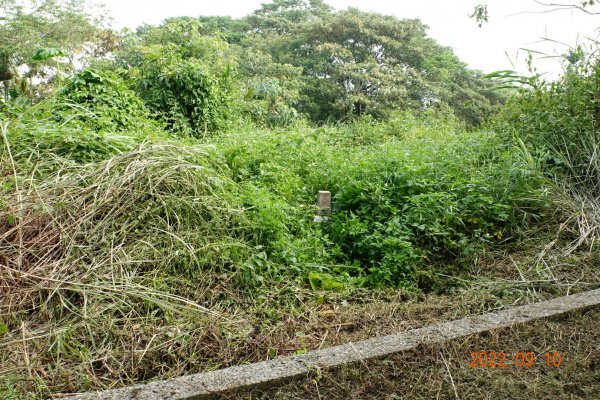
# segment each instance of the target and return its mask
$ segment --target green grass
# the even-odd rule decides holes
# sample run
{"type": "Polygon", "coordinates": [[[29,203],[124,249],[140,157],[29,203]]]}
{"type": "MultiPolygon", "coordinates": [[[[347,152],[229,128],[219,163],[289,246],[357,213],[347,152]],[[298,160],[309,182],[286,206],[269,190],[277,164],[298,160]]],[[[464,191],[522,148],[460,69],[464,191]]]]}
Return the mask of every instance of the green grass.
{"type": "Polygon", "coordinates": [[[315,270],[337,276],[340,281],[360,286],[411,286],[415,284],[416,271],[431,265],[460,264],[496,243],[519,238],[521,229],[531,222],[542,218],[549,203],[544,180],[536,170],[489,132],[466,133],[450,121],[420,120],[404,118],[404,131],[396,129],[399,120],[380,125],[362,121],[348,126],[234,133],[218,138],[217,146],[230,168],[234,180],[252,193],[245,202],[252,225],[273,261],[288,267],[293,267],[307,275],[315,270]],[[312,223],[317,190],[332,191],[334,214],[330,220],[320,225],[312,223]]]}
{"type": "Polygon", "coordinates": [[[0,314],[7,331],[0,334],[0,396],[22,398],[29,392],[34,398],[169,377],[203,369],[210,369],[287,353],[290,341],[294,351],[316,346],[306,334],[312,324],[319,326],[324,305],[351,303],[350,312],[381,297],[418,296],[422,293],[451,293],[464,287],[477,260],[510,244],[518,244],[532,224],[546,221],[550,199],[545,180],[525,155],[504,144],[492,131],[465,132],[457,122],[439,117],[401,114],[382,124],[363,119],[348,125],[312,127],[301,124],[284,129],[262,130],[245,124],[204,142],[174,137],[147,120],[139,131],[108,124],[104,131],[89,127],[84,118],[68,118],[74,112],[69,107],[56,117],[48,115],[56,100],[50,100],[3,122],[0,174],[0,314]],[[334,213],[326,223],[313,223],[317,190],[330,190],[334,196],[334,213]],[[255,342],[256,329],[265,331],[262,343],[255,342]]]}

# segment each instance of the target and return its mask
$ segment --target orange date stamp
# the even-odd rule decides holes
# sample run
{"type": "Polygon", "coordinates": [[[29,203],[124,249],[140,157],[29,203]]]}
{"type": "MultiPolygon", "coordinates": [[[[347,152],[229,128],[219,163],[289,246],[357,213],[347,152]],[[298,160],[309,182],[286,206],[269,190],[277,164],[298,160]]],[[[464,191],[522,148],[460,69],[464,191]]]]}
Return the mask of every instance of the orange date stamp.
{"type": "Polygon", "coordinates": [[[505,352],[485,351],[478,352],[470,352],[470,360],[469,367],[505,367],[514,366],[522,368],[531,367],[538,365],[550,367],[560,367],[564,361],[561,352],[547,352],[537,355],[533,352],[522,352],[520,351],[513,355],[505,352]]]}

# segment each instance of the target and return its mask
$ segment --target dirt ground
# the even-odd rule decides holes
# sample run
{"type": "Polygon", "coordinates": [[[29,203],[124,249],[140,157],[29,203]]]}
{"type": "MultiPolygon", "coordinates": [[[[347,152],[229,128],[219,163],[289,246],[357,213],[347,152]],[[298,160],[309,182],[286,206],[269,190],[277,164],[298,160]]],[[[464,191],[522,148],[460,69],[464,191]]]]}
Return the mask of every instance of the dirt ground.
{"type": "Polygon", "coordinates": [[[316,371],[302,381],[285,384],[268,390],[256,390],[245,393],[237,393],[229,398],[264,399],[448,399],[600,399],[600,310],[596,309],[561,317],[553,320],[539,321],[506,329],[502,329],[436,346],[427,347],[396,356],[330,371],[316,371]],[[491,366],[491,352],[504,353],[504,366],[491,366]],[[487,364],[482,357],[471,356],[473,352],[484,352],[489,356],[487,364]],[[478,366],[469,365],[474,361],[478,366]]]}

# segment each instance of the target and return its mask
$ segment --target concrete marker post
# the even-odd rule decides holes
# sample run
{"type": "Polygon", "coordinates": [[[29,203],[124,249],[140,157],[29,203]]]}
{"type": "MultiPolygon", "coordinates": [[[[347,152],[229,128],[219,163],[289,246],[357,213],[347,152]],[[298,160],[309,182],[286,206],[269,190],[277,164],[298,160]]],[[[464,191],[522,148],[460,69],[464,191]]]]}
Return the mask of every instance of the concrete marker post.
{"type": "Polygon", "coordinates": [[[317,213],[313,221],[316,222],[322,222],[328,218],[331,214],[331,192],[322,190],[318,191],[317,208],[317,213]]]}

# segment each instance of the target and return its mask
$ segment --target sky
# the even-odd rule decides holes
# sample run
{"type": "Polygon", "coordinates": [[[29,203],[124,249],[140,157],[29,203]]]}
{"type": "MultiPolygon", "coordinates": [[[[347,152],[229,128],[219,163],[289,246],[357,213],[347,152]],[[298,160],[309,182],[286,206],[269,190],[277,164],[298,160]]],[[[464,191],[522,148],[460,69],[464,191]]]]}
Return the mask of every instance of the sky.
{"type": "MultiPolygon", "coordinates": [[[[365,11],[372,11],[401,18],[420,18],[429,28],[429,34],[441,44],[452,48],[458,56],[472,68],[481,70],[487,73],[499,70],[514,70],[527,73],[526,48],[551,56],[563,54],[570,48],[584,42],[586,38],[597,38],[600,15],[594,16],[575,10],[547,12],[553,8],[543,6],[532,0],[324,0],[336,9],[355,7],[365,11]],[[468,15],[480,2],[488,5],[490,20],[480,28],[468,15]]],[[[118,29],[125,27],[134,28],[144,23],[158,24],[165,18],[175,16],[228,15],[237,18],[242,17],[256,10],[265,0],[100,0],[113,18],[113,26],[118,29]]],[[[540,56],[534,53],[536,59],[533,64],[539,72],[546,73],[550,76],[558,74],[561,69],[560,63],[553,57],[540,56]]]]}

